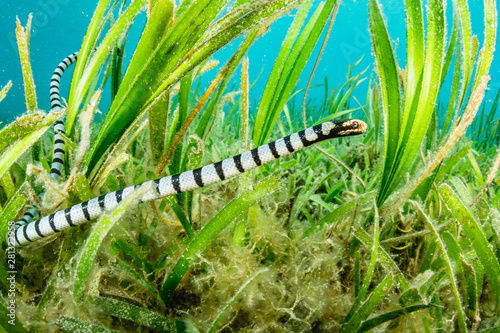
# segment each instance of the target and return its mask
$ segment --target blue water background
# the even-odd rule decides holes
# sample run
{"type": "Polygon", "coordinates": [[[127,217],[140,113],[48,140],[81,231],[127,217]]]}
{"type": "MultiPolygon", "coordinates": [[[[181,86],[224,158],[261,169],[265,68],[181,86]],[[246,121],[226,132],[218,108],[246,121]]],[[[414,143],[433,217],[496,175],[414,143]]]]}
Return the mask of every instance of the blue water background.
{"type": "MultiPolygon", "coordinates": [[[[7,96],[0,104],[0,121],[9,122],[26,111],[21,70],[14,31],[16,15],[25,26],[29,13],[33,13],[30,54],[35,83],[37,87],[38,105],[41,110],[49,110],[49,82],[54,69],[63,58],[79,49],[96,5],[97,1],[41,0],[10,1],[0,0],[0,49],[2,56],[0,68],[0,88],[12,79],[13,85],[7,96]]],[[[355,74],[368,67],[365,77],[369,78],[373,69],[373,59],[368,27],[367,0],[345,0],[341,5],[329,40],[313,80],[313,85],[321,85],[310,90],[308,97],[316,99],[317,104],[322,104],[325,96],[324,77],[327,76],[330,89],[345,83],[348,65],[363,59],[353,73],[355,74]]],[[[250,81],[258,80],[250,92],[252,104],[254,110],[261,96],[282,42],[293,19],[294,11],[272,24],[268,32],[253,45],[248,54],[250,65],[250,81]]],[[[397,50],[398,61],[401,67],[405,66],[405,46],[406,42],[404,2],[400,0],[381,0],[391,39],[398,45],[397,50]]],[[[481,43],[483,42],[484,23],[483,18],[483,4],[481,0],[469,0],[473,32],[481,43]]],[[[146,19],[145,13],[141,13],[133,27],[128,38],[128,46],[125,50],[125,63],[132,57],[133,47],[138,40],[146,19]]],[[[500,87],[500,62],[496,53],[490,73],[492,78],[489,91],[486,96],[486,103],[490,105],[500,87]]],[[[222,66],[242,40],[238,38],[213,57],[220,61],[222,66]]],[[[305,88],[320,47],[318,44],[299,82],[298,88],[305,88]]],[[[354,95],[361,105],[365,102],[368,79],[355,90],[354,95]]],[[[71,75],[64,74],[61,85],[61,96],[67,99],[71,75]]],[[[101,111],[106,112],[111,104],[109,92],[103,96],[100,106],[101,111]]],[[[215,75],[216,69],[203,76],[205,86],[215,75]]],[[[451,29],[451,2],[448,2],[448,37],[451,29]]],[[[440,101],[447,102],[448,98],[446,93],[440,95],[440,101]]],[[[297,105],[301,105],[302,97],[298,95],[297,105]]],[[[239,83],[239,70],[234,81],[239,83]]],[[[447,87],[450,81],[450,72],[447,79],[447,87]]],[[[351,107],[358,107],[354,101],[351,107]]],[[[315,6],[321,1],[314,1],[315,6]]],[[[72,73],[72,68],[67,71],[72,73]]]]}

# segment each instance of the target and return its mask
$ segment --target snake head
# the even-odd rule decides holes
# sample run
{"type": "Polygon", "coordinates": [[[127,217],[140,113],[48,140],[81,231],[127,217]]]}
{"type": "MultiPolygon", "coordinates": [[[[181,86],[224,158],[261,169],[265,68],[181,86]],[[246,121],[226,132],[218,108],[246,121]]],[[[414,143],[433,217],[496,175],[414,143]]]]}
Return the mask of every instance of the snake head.
{"type": "Polygon", "coordinates": [[[342,137],[358,135],[365,133],[367,129],[367,124],[363,121],[356,119],[349,119],[347,120],[338,120],[332,121],[333,127],[330,131],[328,136],[333,138],[338,137],[342,137]]]}

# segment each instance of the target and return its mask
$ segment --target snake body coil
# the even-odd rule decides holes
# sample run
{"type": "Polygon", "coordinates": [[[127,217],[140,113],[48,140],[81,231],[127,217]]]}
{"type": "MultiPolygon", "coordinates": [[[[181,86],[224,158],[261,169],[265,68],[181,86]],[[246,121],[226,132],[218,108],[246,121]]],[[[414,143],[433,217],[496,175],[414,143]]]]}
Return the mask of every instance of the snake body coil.
{"type": "MultiPolygon", "coordinates": [[[[54,145],[53,158],[51,166],[50,176],[52,179],[59,180],[62,174],[64,163],[64,141],[62,135],[65,135],[64,120],[62,119],[57,119],[54,124],[54,145]]],[[[55,69],[50,82],[50,93],[51,111],[60,112],[62,108],[60,99],[59,86],[62,75],[67,68],[77,60],[78,52],[76,52],[63,59],[61,62],[55,69]]],[[[25,214],[15,223],[16,229],[31,222],[33,218],[38,217],[38,211],[30,207],[25,214]]]]}

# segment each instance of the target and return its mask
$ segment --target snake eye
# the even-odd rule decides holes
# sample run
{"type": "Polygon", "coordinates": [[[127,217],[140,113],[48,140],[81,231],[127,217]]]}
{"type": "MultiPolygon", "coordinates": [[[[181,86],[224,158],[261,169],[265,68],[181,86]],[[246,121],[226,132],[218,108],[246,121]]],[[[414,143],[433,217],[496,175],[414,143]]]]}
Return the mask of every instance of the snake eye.
{"type": "Polygon", "coordinates": [[[358,122],[354,121],[352,124],[352,128],[358,128],[359,125],[358,122]]]}

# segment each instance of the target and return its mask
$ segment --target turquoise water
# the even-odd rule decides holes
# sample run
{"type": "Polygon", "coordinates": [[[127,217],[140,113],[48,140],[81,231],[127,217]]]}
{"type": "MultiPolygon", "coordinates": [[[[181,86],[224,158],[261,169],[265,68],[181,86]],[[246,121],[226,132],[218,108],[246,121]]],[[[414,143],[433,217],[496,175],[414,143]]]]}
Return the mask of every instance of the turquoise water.
{"type": "MultiPolygon", "coordinates": [[[[25,26],[29,13],[33,13],[33,24],[31,38],[31,60],[38,97],[39,109],[49,110],[49,83],[53,70],[64,57],[78,50],[98,1],[40,0],[12,1],[0,0],[0,50],[2,54],[0,77],[0,86],[4,86],[11,79],[13,86],[6,97],[0,104],[0,122],[9,121],[26,111],[24,99],[23,85],[14,31],[16,15],[25,26]]],[[[344,83],[348,66],[363,58],[354,73],[370,67],[365,76],[369,78],[373,67],[373,60],[369,35],[366,0],[346,0],[341,5],[328,43],[312,84],[322,85],[326,75],[331,88],[344,83]]],[[[252,106],[258,103],[274,61],[295,12],[294,12],[272,24],[270,31],[253,45],[248,55],[250,60],[250,78],[252,82],[260,77],[251,91],[252,106]]],[[[399,44],[398,55],[400,66],[404,67],[405,59],[405,47],[404,2],[400,0],[381,0],[392,40],[399,44]]],[[[473,32],[482,43],[484,29],[482,0],[470,0],[469,4],[471,12],[473,32]]],[[[500,62],[497,54],[490,71],[492,79],[486,100],[489,104],[500,87],[500,62]]],[[[139,37],[146,18],[143,12],[138,18],[129,36],[129,47],[124,51],[129,60],[134,46],[139,37]]],[[[238,44],[237,39],[214,56],[222,65],[238,44]]],[[[299,83],[299,88],[305,87],[319,48],[318,45],[299,83]]],[[[309,96],[321,102],[324,98],[324,87],[311,88],[309,96]]],[[[366,80],[354,93],[359,103],[364,103],[366,92],[366,80]]],[[[66,74],[62,79],[61,96],[67,99],[70,76],[66,74]]],[[[104,112],[110,107],[110,94],[104,96],[99,109],[104,112]]],[[[448,30],[451,30],[451,2],[448,6],[448,30]]],[[[217,71],[213,70],[203,78],[207,83],[217,71]]],[[[447,96],[441,96],[441,100],[446,100],[447,96]]]]}

